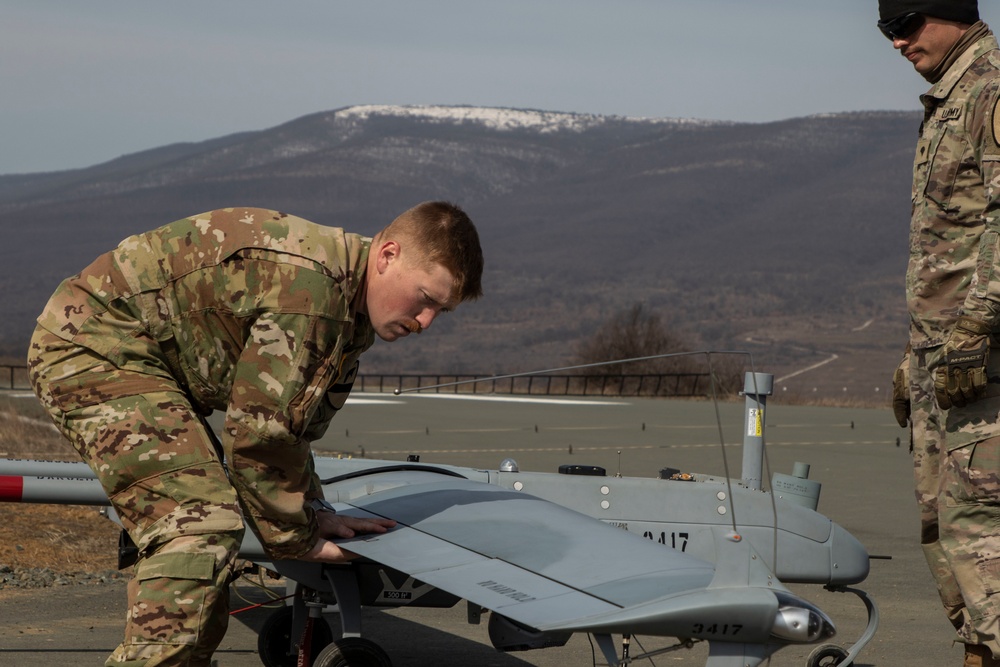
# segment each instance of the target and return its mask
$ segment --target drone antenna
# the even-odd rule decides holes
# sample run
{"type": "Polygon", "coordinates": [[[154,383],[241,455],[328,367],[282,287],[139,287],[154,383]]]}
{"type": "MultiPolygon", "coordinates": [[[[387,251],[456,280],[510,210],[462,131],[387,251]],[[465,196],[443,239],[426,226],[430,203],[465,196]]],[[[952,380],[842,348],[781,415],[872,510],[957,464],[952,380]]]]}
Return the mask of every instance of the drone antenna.
{"type": "MultiPolygon", "coordinates": [[[[716,424],[718,431],[726,483],[730,508],[730,516],[734,533],[738,533],[735,511],[735,505],[733,499],[732,482],[725,443],[725,439],[722,426],[722,420],[719,405],[719,400],[715,381],[716,377],[712,362],[712,352],[706,352],[706,360],[709,370],[709,383],[711,396],[716,418],[716,424]]],[[[751,367],[753,364],[751,354],[750,359],[751,367]]]]}
{"type": "Polygon", "coordinates": [[[617,450],[618,465],[618,469],[616,474],[615,477],[620,478],[622,477],[621,468],[621,458],[622,450],[617,450]]]}

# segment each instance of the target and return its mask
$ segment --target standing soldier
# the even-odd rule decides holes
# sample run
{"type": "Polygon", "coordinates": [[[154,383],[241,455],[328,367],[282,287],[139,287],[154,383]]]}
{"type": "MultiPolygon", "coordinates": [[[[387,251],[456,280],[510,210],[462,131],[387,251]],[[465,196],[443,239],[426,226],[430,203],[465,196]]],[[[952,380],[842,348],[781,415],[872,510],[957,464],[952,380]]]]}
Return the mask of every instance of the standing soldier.
{"type": "Polygon", "coordinates": [[[269,210],[238,207],[197,215],[130,238],[60,285],[39,319],[29,350],[29,373],[37,395],[58,426],[94,471],[140,553],[130,585],[125,639],[108,660],[107,666],[208,666],[228,622],[228,584],[247,523],[273,558],[341,562],[351,557],[326,538],[352,536],[355,531],[385,532],[393,521],[353,519],[322,510],[322,491],[310,455],[310,442],[321,435],[346,400],[358,368],[358,357],[379,337],[388,342],[427,329],[438,315],[481,295],[482,255],[475,227],[461,208],[442,202],[427,202],[405,212],[372,239],[269,210]],[[217,450],[202,418],[214,410],[226,411],[221,452],[217,450]]]}
{"type": "Polygon", "coordinates": [[[917,499],[921,512],[921,542],[947,614],[965,647],[965,666],[1000,665],[1000,405],[1000,353],[989,354],[1000,326],[1000,159],[1000,52],[994,35],[979,18],[976,0],[880,0],[878,28],[933,87],[921,98],[925,111],[913,169],[912,212],[906,291],[910,323],[910,345],[894,379],[894,409],[902,427],[911,422],[917,499]]]}

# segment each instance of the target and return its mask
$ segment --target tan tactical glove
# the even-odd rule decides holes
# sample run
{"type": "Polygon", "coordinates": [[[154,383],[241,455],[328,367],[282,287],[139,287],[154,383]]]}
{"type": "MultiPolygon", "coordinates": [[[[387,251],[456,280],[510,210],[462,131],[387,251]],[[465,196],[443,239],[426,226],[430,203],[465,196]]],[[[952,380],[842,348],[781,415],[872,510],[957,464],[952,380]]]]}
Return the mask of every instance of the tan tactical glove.
{"type": "Polygon", "coordinates": [[[933,371],[936,398],[940,408],[962,407],[982,397],[985,393],[987,382],[987,367],[990,343],[990,328],[984,322],[968,317],[960,317],[955,328],[941,350],[941,354],[933,371]]]}
{"type": "Polygon", "coordinates": [[[904,428],[908,427],[911,413],[909,381],[910,348],[909,344],[902,360],[894,373],[893,380],[893,392],[892,403],[894,415],[900,426],[904,428]]]}

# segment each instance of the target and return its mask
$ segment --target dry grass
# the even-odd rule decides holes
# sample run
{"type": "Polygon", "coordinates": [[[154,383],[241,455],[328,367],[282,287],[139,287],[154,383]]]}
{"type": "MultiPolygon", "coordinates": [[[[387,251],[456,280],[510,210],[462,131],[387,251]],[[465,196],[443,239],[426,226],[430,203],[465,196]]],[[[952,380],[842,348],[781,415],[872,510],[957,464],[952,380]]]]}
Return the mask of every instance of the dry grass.
{"type": "Polygon", "coordinates": [[[117,567],[117,542],[119,531],[117,526],[99,514],[95,508],[75,506],[33,505],[0,503],[0,563],[16,568],[43,567],[62,573],[109,570],[117,567]]]}
{"type": "MultiPolygon", "coordinates": [[[[115,569],[119,527],[99,514],[96,507],[0,503],[0,564],[15,567],[45,567],[61,573],[115,569]]],[[[79,460],[72,448],[52,426],[38,416],[21,415],[9,408],[0,412],[0,452],[3,458],[30,458],[52,460],[79,460]]]]}
{"type": "Polygon", "coordinates": [[[37,458],[49,460],[80,460],[71,445],[56,430],[52,424],[39,408],[37,414],[22,414],[9,406],[0,410],[0,456],[7,458],[37,458]]]}

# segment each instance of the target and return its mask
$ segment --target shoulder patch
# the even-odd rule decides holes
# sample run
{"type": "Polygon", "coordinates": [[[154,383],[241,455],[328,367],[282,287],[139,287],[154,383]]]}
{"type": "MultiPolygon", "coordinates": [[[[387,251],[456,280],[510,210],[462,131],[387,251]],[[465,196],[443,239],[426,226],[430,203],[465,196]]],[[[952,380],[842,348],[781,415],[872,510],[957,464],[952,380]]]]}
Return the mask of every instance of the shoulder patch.
{"type": "Polygon", "coordinates": [[[1000,95],[996,99],[992,113],[992,123],[991,121],[993,146],[995,148],[1000,148],[1000,95]]]}

